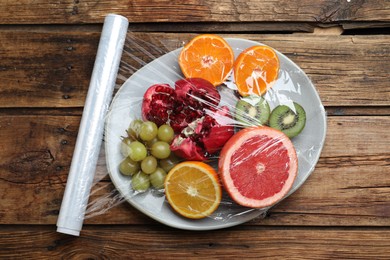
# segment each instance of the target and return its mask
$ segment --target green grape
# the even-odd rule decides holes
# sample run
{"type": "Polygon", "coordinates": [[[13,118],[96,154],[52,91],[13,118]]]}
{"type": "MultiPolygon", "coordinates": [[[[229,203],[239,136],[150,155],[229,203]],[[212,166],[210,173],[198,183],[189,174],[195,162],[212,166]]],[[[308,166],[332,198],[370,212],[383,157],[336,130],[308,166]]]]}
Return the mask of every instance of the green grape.
{"type": "Polygon", "coordinates": [[[135,140],[139,137],[140,129],[143,122],[142,120],[136,119],[131,122],[129,127],[127,131],[129,138],[130,138],[134,141],[135,140]]]}
{"type": "Polygon", "coordinates": [[[140,161],[144,159],[147,155],[147,150],[145,146],[145,145],[138,141],[134,141],[129,145],[130,149],[129,157],[134,161],[140,161]]]}
{"type": "Polygon", "coordinates": [[[130,148],[129,146],[131,142],[131,139],[127,137],[122,139],[120,148],[121,154],[125,157],[127,157],[128,156],[130,152],[130,148]]]}
{"type": "Polygon", "coordinates": [[[126,176],[130,176],[138,172],[140,168],[140,167],[139,163],[132,160],[128,157],[127,157],[120,163],[119,168],[119,169],[122,174],[126,176]]]}
{"type": "Polygon", "coordinates": [[[164,182],[167,174],[166,173],[163,169],[158,167],[150,176],[150,181],[153,187],[157,189],[161,189],[164,188],[164,182]]]}
{"type": "Polygon", "coordinates": [[[162,125],[158,128],[158,132],[157,135],[159,140],[164,141],[168,143],[169,143],[173,140],[174,136],[174,131],[172,127],[166,124],[163,125],[162,125]]]}
{"type": "Polygon", "coordinates": [[[133,175],[131,183],[132,187],[135,191],[139,191],[142,192],[148,190],[150,186],[150,180],[149,175],[146,174],[141,171],[139,171],[139,172],[134,175],[133,175]]]}
{"type": "Polygon", "coordinates": [[[145,145],[149,148],[151,148],[154,143],[158,141],[159,141],[157,137],[153,138],[152,140],[145,142],[145,145]]]}
{"type": "Polygon", "coordinates": [[[171,153],[170,146],[167,142],[159,141],[158,141],[152,145],[151,150],[151,154],[158,159],[164,159],[168,157],[169,157],[170,153],[171,153]]]}
{"type": "Polygon", "coordinates": [[[153,173],[156,170],[157,166],[157,159],[155,157],[151,156],[147,156],[146,158],[142,160],[141,164],[141,168],[144,173],[149,174],[153,173]]]}
{"type": "Polygon", "coordinates": [[[149,141],[153,139],[157,136],[158,129],[157,125],[154,122],[148,121],[142,123],[140,128],[139,137],[144,141],[149,141]]]}
{"type": "Polygon", "coordinates": [[[159,163],[160,167],[166,171],[167,172],[169,172],[175,165],[179,163],[179,158],[173,153],[171,153],[169,157],[165,159],[160,160],[159,163]]]}

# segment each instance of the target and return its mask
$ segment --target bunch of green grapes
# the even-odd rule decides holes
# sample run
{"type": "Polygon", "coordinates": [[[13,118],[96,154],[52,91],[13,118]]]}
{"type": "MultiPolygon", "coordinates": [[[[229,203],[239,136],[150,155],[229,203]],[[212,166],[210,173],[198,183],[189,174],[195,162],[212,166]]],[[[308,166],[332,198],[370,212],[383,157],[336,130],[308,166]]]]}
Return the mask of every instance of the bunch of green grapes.
{"type": "Polygon", "coordinates": [[[132,188],[136,191],[146,191],[151,186],[157,189],[160,189],[164,187],[164,181],[167,174],[178,162],[178,158],[170,151],[170,144],[174,138],[174,131],[171,126],[165,124],[158,127],[154,122],[148,121],[143,121],[139,119],[132,121],[127,131],[128,136],[122,139],[121,146],[121,152],[125,159],[119,164],[119,169],[122,174],[128,176],[132,176],[132,188]]]}

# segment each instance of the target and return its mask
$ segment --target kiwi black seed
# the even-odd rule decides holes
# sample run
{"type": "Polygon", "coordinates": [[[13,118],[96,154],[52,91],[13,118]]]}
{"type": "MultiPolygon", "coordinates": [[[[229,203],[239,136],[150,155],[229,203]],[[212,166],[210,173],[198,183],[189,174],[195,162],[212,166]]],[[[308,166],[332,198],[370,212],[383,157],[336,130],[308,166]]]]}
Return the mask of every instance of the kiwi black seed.
{"type": "Polygon", "coordinates": [[[270,115],[269,124],[270,127],[280,130],[284,133],[290,138],[297,136],[301,132],[305,126],[306,122],[306,115],[305,111],[302,106],[294,102],[295,112],[287,105],[280,105],[274,108],[270,115]]]}
{"type": "Polygon", "coordinates": [[[239,100],[236,105],[235,119],[241,123],[245,127],[251,126],[264,125],[268,124],[269,117],[271,112],[270,107],[268,103],[264,98],[257,96],[251,97],[251,96],[239,100]]]}

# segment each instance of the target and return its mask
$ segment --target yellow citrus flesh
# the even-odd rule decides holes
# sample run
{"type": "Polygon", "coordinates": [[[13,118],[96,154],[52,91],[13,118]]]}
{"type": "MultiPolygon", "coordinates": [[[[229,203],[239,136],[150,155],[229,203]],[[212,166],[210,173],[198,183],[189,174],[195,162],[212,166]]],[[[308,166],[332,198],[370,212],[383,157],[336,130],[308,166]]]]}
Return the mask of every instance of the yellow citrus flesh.
{"type": "Polygon", "coordinates": [[[167,175],[165,182],[165,191],[167,200],[173,209],[182,216],[193,219],[198,219],[206,217],[212,214],[218,207],[221,201],[222,193],[221,188],[216,171],[212,167],[205,163],[192,161],[187,161],[178,164],[167,175]]]}

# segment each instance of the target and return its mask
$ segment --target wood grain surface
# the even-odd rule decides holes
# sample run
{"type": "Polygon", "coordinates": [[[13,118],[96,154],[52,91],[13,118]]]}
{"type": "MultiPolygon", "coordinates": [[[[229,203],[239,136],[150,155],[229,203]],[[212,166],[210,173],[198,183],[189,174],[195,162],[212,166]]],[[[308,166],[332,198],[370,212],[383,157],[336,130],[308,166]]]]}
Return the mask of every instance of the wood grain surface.
{"type": "Polygon", "coordinates": [[[260,259],[390,259],[390,82],[390,0],[291,0],[224,0],[220,1],[146,0],[68,0],[56,1],[34,0],[2,0],[0,7],[0,259],[260,259]],[[129,56],[130,52],[146,62],[182,46],[198,33],[215,33],[224,37],[243,38],[261,42],[277,49],[303,69],[317,88],[327,114],[327,133],[324,148],[314,171],[302,187],[264,215],[238,226],[227,229],[203,232],[182,231],[165,226],[141,213],[119,196],[107,174],[104,146],[101,150],[85,222],[80,238],[56,233],[56,223],[66,183],[104,18],[109,12],[126,16],[130,21],[128,35],[116,89],[141,65],[129,56]],[[107,197],[114,198],[115,206],[109,209],[93,207],[107,197]],[[133,47],[134,41],[142,44],[148,53],[141,53],[133,47]]]}
{"type": "Polygon", "coordinates": [[[291,1],[287,0],[276,1],[270,0],[259,1],[255,0],[242,1],[226,0],[220,1],[212,0],[208,1],[198,0],[187,1],[179,0],[140,0],[132,1],[118,0],[114,1],[104,0],[97,1],[85,0],[67,0],[56,2],[41,0],[22,0],[18,1],[1,1],[0,6],[0,24],[46,24],[101,23],[106,15],[111,12],[123,15],[129,18],[130,22],[190,22],[199,21],[204,22],[211,21],[215,22],[276,21],[305,21],[327,23],[349,21],[390,21],[390,6],[387,0],[359,0],[345,1],[331,0],[303,1],[295,0],[291,1]]]}
{"type": "Polygon", "coordinates": [[[256,259],[260,258],[275,259],[388,259],[390,247],[390,241],[384,238],[388,237],[390,230],[386,228],[369,230],[365,229],[331,228],[322,229],[316,228],[311,229],[290,227],[248,227],[242,226],[224,230],[212,231],[207,233],[199,232],[180,231],[162,227],[117,226],[101,227],[97,230],[93,227],[86,227],[82,237],[76,238],[63,235],[55,232],[52,227],[45,227],[39,228],[3,228],[0,232],[0,246],[6,253],[2,254],[5,258],[42,259],[159,259],[163,255],[169,258],[182,259],[256,259]]]}
{"type": "MultiPolygon", "coordinates": [[[[49,31],[41,32],[0,30],[0,51],[2,58],[0,65],[0,77],[3,82],[0,91],[0,107],[83,107],[99,39],[99,33],[80,31],[70,31],[66,30],[58,32],[49,31]]],[[[261,42],[275,48],[287,56],[306,72],[315,85],[325,106],[385,106],[390,104],[390,91],[387,80],[390,69],[390,49],[389,44],[390,36],[349,36],[327,35],[281,35],[223,34],[221,36],[248,39],[261,42]],[[342,88],[344,95],[340,95],[340,88],[342,88]]],[[[145,53],[138,54],[147,62],[181,46],[181,42],[186,42],[196,34],[142,33],[129,33],[128,39],[134,38],[138,41],[147,41],[154,44],[149,48],[145,47],[145,53]]],[[[129,57],[129,53],[134,53],[134,49],[125,48],[122,60],[136,68],[140,68],[140,63],[129,57]]],[[[132,74],[122,62],[119,78],[126,79],[132,74]]]]}

